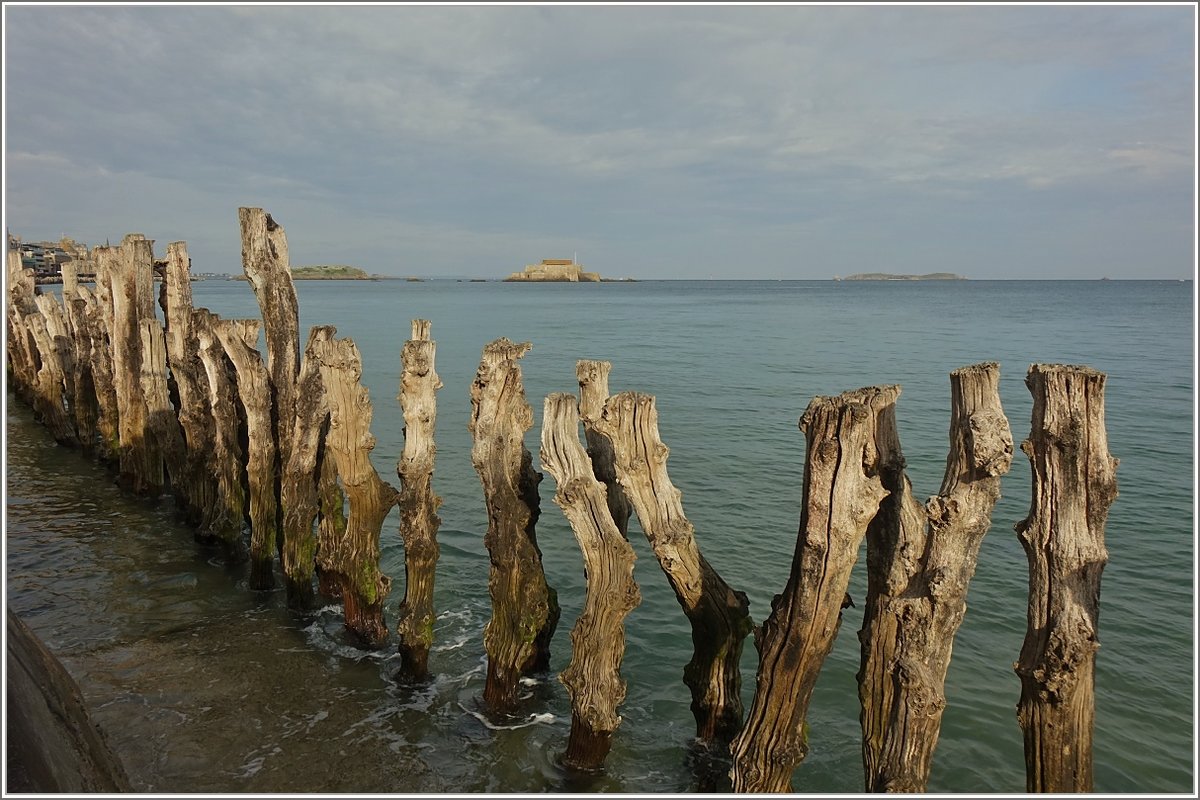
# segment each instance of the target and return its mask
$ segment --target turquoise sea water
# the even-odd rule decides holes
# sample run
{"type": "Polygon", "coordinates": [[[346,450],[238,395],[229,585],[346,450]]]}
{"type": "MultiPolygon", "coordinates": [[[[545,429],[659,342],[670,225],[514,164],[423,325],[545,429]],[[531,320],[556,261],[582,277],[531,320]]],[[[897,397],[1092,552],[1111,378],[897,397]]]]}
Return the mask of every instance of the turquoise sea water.
{"type": "MultiPolygon", "coordinates": [[[[694,727],[680,673],[690,656],[690,629],[635,522],[631,529],[643,602],[627,619],[624,720],[603,774],[583,778],[563,774],[555,763],[569,732],[569,700],[555,676],[570,660],[569,631],[583,605],[582,557],[545,476],[538,534],[549,582],[557,589],[564,613],[552,646],[552,674],[528,689],[529,725],[494,731],[472,713],[483,686],[482,628],[490,616],[481,486],[470,462],[469,389],[484,343],[501,336],[534,344],[521,366],[536,425],[525,440],[537,461],[542,399],[549,391],[576,391],[574,364],[580,357],[610,360],[612,391],[635,390],[656,395],[669,470],[705,556],[730,584],[748,593],[753,619],[761,623],[787,579],[799,515],[805,440],[796,423],[812,397],[879,383],[901,383],[897,417],[910,477],[919,498],[937,492],[946,457],[950,370],[979,361],[1000,361],[1002,400],[1017,442],[1029,433],[1031,399],[1022,381],[1030,362],[1083,363],[1107,373],[1107,429],[1120,492],[1107,524],[1096,684],[1095,787],[1100,793],[1191,792],[1194,787],[1194,327],[1192,282],[649,282],[576,285],[382,281],[298,283],[303,338],[311,324],[332,324],[358,343],[374,408],[375,466],[393,485],[404,433],[397,397],[401,349],[413,317],[431,319],[440,377],[435,488],[442,498],[433,684],[416,689],[393,685],[394,655],[356,650],[344,639],[337,606],[303,619],[287,612],[282,591],[255,594],[175,521],[170,506],[123,498],[103,470],[53,443],[8,396],[6,565],[8,601],[58,653],[77,678],[141,790],[184,792],[541,792],[686,792],[698,786],[688,743],[694,727]]],[[[1023,792],[1024,776],[1015,662],[1025,630],[1027,561],[1012,528],[1028,511],[1031,472],[1018,452],[982,549],[947,682],[947,707],[929,789],[936,793],[1023,792]]],[[[862,603],[848,610],[810,706],[810,753],[793,778],[801,793],[855,793],[863,790],[856,687],[862,603]]],[[[260,315],[246,282],[195,283],[195,302],[229,318],[260,315]]],[[[393,512],[383,530],[383,566],[395,581],[386,611],[391,625],[403,593],[403,549],[393,512]]],[[[748,641],[742,666],[745,703],[750,703],[757,655],[748,641]]],[[[866,582],[860,558],[850,593],[861,600],[866,582]]]]}

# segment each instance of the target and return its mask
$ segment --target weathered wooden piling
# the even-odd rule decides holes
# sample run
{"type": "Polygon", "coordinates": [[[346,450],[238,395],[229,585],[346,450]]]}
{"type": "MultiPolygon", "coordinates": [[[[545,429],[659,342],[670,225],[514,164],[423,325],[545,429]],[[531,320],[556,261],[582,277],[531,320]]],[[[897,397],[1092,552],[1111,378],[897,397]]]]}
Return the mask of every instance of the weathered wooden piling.
{"type": "Polygon", "coordinates": [[[511,710],[516,704],[520,676],[546,670],[549,665],[549,644],[560,614],[556,592],[547,584],[534,528],[540,510],[537,488],[541,475],[532,468],[532,456],[524,444],[524,434],[533,424],[532,410],[525,397],[518,360],[532,348],[529,342],[517,344],[503,337],[486,345],[471,390],[472,412],[468,427],[474,438],[472,460],[483,487],[489,525],[484,541],[490,556],[489,588],[494,612],[483,633],[488,662],[484,701],[494,710],[511,710]]]}
{"type": "Polygon", "coordinates": [[[1108,558],[1103,534],[1109,510],[1117,495],[1115,471],[1119,461],[1108,453],[1104,410],[1105,374],[1084,366],[1032,364],[1025,381],[1033,397],[1031,434],[1020,446],[1030,460],[1033,482],[1030,514],[1015,527],[1029,562],[1028,630],[1015,669],[1022,687],[1017,716],[1023,732],[1028,792],[1092,792],[1093,781],[1094,688],[1101,575],[1108,558]]]}
{"type": "Polygon", "coordinates": [[[642,601],[633,573],[636,554],[609,513],[606,488],[596,477],[592,463],[578,438],[580,419],[575,396],[558,392],[545,398],[542,431],[541,461],[558,485],[554,499],[568,519],[583,555],[586,593],[583,611],[571,633],[572,660],[560,677],[572,700],[572,726],[563,764],[578,769],[595,769],[602,765],[611,747],[613,734],[622,720],[616,710],[626,697],[626,685],[619,672],[625,649],[624,618],[642,601]]]}
{"type": "Polygon", "coordinates": [[[78,446],[78,439],[75,427],[73,409],[75,402],[74,362],[75,358],[73,343],[63,305],[56,296],[49,294],[40,294],[35,297],[35,304],[43,320],[48,343],[39,345],[39,349],[45,349],[44,359],[50,369],[55,392],[59,395],[58,399],[66,408],[60,424],[65,437],[59,442],[69,446],[78,446]]]}
{"type": "Polygon", "coordinates": [[[390,579],[379,570],[381,526],[397,498],[396,490],[381,479],[369,459],[376,440],[370,432],[372,410],[367,389],[361,385],[362,365],[358,349],[351,339],[316,340],[315,348],[331,417],[325,445],[336,463],[337,472],[349,503],[345,533],[327,555],[333,572],[339,577],[346,626],[366,647],[379,647],[387,640],[387,630],[383,618],[383,603],[390,589],[390,579]]]}
{"type": "Polygon", "coordinates": [[[147,433],[156,440],[163,458],[170,484],[178,506],[186,509],[190,501],[190,495],[187,484],[190,476],[186,466],[187,462],[183,434],[176,411],[170,400],[168,381],[169,376],[164,331],[157,319],[151,318],[140,321],[142,367],[140,377],[147,410],[147,433]]]}
{"type": "Polygon", "coordinates": [[[611,517],[623,537],[628,536],[628,521],[632,513],[632,507],[617,479],[613,443],[596,428],[609,395],[608,380],[612,365],[609,361],[579,360],[576,366],[576,374],[580,392],[579,401],[579,416],[583,424],[587,446],[587,454],[593,466],[595,477],[605,486],[607,506],[611,517]]]}
{"type": "Polygon", "coordinates": [[[197,351],[205,372],[213,431],[212,446],[208,454],[208,468],[215,479],[215,497],[203,515],[204,534],[218,541],[224,549],[227,563],[241,563],[247,556],[242,537],[245,504],[245,494],[242,483],[243,454],[238,434],[237,391],[232,366],[217,333],[220,318],[201,307],[191,312],[191,326],[197,341],[197,351]]]}
{"type": "Polygon", "coordinates": [[[165,343],[171,377],[178,403],[177,413],[185,444],[184,490],[188,500],[188,518],[193,524],[204,528],[204,513],[215,505],[217,496],[217,481],[209,465],[215,434],[207,375],[199,353],[199,343],[192,322],[193,307],[189,257],[185,242],[169,242],[160,299],[165,318],[165,343]]]}
{"type": "MultiPolygon", "coordinates": [[[[274,491],[277,502],[281,499],[282,488],[280,480],[289,458],[296,413],[296,386],[300,357],[298,302],[290,269],[287,240],[284,229],[260,208],[242,208],[238,210],[241,235],[243,270],[253,289],[261,311],[267,355],[267,368],[271,392],[271,416],[277,445],[272,473],[276,480],[274,491]]],[[[282,547],[281,519],[279,520],[279,543],[282,547]]]]}
{"type": "Polygon", "coordinates": [[[400,528],[405,548],[405,595],[398,612],[397,631],[402,673],[410,680],[424,680],[428,675],[428,656],[433,640],[433,628],[436,617],[433,602],[435,571],[439,550],[436,536],[441,520],[436,514],[441,501],[432,488],[436,449],[434,437],[436,418],[436,391],[443,387],[435,368],[436,343],[430,339],[431,322],[418,319],[412,321],[412,338],[404,344],[402,355],[402,373],[398,398],[404,414],[404,450],[398,463],[400,528]]]}
{"type": "Polygon", "coordinates": [[[62,317],[53,315],[58,302],[50,295],[37,295],[34,310],[25,314],[17,313],[32,343],[32,355],[36,370],[34,381],[34,407],[41,419],[57,442],[65,447],[78,444],[72,416],[68,411],[65,389],[67,371],[64,364],[64,336],[57,334],[62,317]]]}
{"type": "Polygon", "coordinates": [[[163,466],[161,452],[152,438],[146,435],[148,413],[140,379],[141,363],[141,319],[154,319],[153,300],[153,243],[140,234],[128,234],[117,248],[97,248],[97,274],[106,273],[111,290],[111,324],[109,330],[113,368],[113,382],[117,397],[120,445],[119,458],[119,480],[136,494],[158,495],[163,485],[163,466]]]}
{"type": "Polygon", "coordinates": [[[347,523],[345,509],[346,497],[338,478],[336,461],[326,445],[326,436],[330,421],[327,417],[321,434],[317,458],[318,514],[318,526],[316,563],[319,591],[322,596],[332,599],[340,599],[342,590],[333,555],[345,534],[347,523]]]}
{"type": "Polygon", "coordinates": [[[89,295],[85,287],[80,287],[79,293],[86,301],[85,313],[91,342],[93,380],[96,391],[98,414],[97,420],[98,438],[97,455],[101,461],[114,465],[118,464],[120,448],[119,409],[115,382],[112,346],[113,309],[111,272],[107,266],[107,262],[101,263],[100,253],[102,248],[96,247],[91,252],[91,259],[95,267],[95,280],[94,291],[89,295]]]}
{"type": "MultiPolygon", "coordinates": [[[[91,363],[93,357],[86,313],[87,302],[84,287],[79,286],[78,275],[82,262],[76,259],[62,264],[64,313],[73,357],[68,381],[71,387],[71,412],[80,448],[88,455],[94,451],[98,434],[97,429],[98,408],[91,363]]],[[[87,270],[94,274],[94,267],[87,270]]]]}
{"type": "Polygon", "coordinates": [[[731,588],[701,554],[694,536],[694,527],[685,515],[681,503],[682,493],[671,483],[666,466],[669,450],[659,437],[656,403],[653,396],[627,392],[608,398],[601,415],[593,424],[612,444],[617,478],[637,515],[642,528],[692,627],[693,658],[684,668],[683,680],[692,693],[691,709],[696,719],[698,740],[724,747],[738,730],[742,717],[740,661],[744,640],[753,628],[746,595],[731,588]]]}
{"type": "Polygon", "coordinates": [[[867,532],[868,589],[860,638],[862,658],[859,680],[865,783],[868,792],[925,792],[945,704],[944,686],[954,639],[965,613],[967,591],[994,505],[1000,496],[1000,481],[1011,465],[1014,442],[999,399],[999,365],[987,362],[951,372],[950,448],[941,490],[923,506],[915,499],[907,477],[892,405],[878,415],[879,474],[888,493],[867,532]]]}
{"type": "Polygon", "coordinates": [[[314,326],[311,330],[297,381],[296,402],[296,416],[292,430],[292,441],[281,482],[283,537],[281,565],[284,576],[289,607],[302,610],[310,608],[314,601],[313,581],[317,543],[314,529],[318,500],[318,457],[329,414],[317,351],[334,336],[335,329],[329,326],[314,326]]]}
{"type": "Polygon", "coordinates": [[[807,709],[822,665],[831,648],[841,620],[841,611],[858,548],[887,491],[882,485],[876,439],[880,416],[891,411],[900,390],[897,386],[866,387],[834,397],[814,397],[799,423],[807,442],[800,527],[789,579],[783,593],[773,598],[771,614],[756,633],[755,643],[760,655],[754,699],[745,724],[732,744],[733,764],[731,775],[734,792],[789,792],[792,772],[808,752],[807,709]]]}
{"type": "Polygon", "coordinates": [[[220,320],[214,324],[214,330],[235,370],[238,398],[244,410],[247,432],[247,469],[251,537],[249,588],[256,590],[270,589],[274,585],[273,568],[277,531],[276,468],[277,450],[273,423],[270,380],[256,347],[260,323],[257,319],[220,320]]]}

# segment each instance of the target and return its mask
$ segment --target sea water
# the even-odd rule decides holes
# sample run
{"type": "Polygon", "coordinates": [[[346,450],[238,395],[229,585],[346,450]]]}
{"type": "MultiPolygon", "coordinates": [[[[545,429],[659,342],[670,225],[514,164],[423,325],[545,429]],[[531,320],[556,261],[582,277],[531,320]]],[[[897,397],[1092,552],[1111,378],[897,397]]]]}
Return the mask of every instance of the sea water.
{"type": "MultiPolygon", "coordinates": [[[[570,662],[570,630],[581,611],[585,586],[580,553],[545,475],[537,533],[548,579],[563,605],[549,673],[527,683],[521,714],[500,725],[480,712],[485,663],[481,632],[490,615],[483,495],[470,459],[469,390],[484,344],[501,336],[534,345],[520,365],[536,423],[525,439],[537,466],[542,400],[549,391],[574,391],[577,359],[611,360],[610,389],[655,395],[671,474],[705,557],[732,586],[747,593],[754,622],[762,622],[788,577],[799,517],[805,444],[797,422],[811,398],[873,384],[901,384],[896,415],[910,478],[921,499],[938,491],[948,447],[949,371],[979,361],[1001,362],[1001,398],[1017,442],[1028,435],[1032,401],[1022,381],[1031,362],[1085,364],[1107,373],[1107,430],[1120,493],[1108,517],[1096,673],[1095,790],[1108,793],[1190,792],[1193,785],[1194,667],[1193,284],[1173,281],[1003,282],[643,282],[570,285],[436,281],[298,282],[303,343],[309,325],[332,324],[358,344],[373,405],[374,465],[394,485],[404,423],[397,399],[401,351],[412,318],[430,319],[443,388],[438,394],[436,490],[442,497],[432,683],[414,687],[395,684],[395,648],[364,652],[345,637],[337,604],[300,617],[287,611],[283,591],[250,592],[244,568],[229,569],[176,521],[171,504],[124,497],[104,469],[55,444],[24,407],[7,397],[6,600],[66,663],[140,791],[165,792],[688,792],[714,767],[690,746],[695,727],[681,670],[692,654],[688,625],[635,520],[630,525],[643,601],[626,619],[623,720],[601,773],[570,775],[557,764],[569,733],[570,703],[556,676],[570,662]]],[[[1021,792],[1024,788],[1022,736],[1014,714],[1021,687],[1013,671],[1026,627],[1027,561],[1012,528],[1028,512],[1031,480],[1027,458],[1017,452],[983,545],[946,683],[947,705],[929,787],[932,792],[1021,792]]],[[[865,579],[860,557],[836,644],[824,665],[808,714],[810,752],[793,777],[797,791],[853,794],[863,789],[856,681],[865,579]]],[[[194,302],[226,317],[259,317],[252,291],[244,281],[194,283],[194,302]]],[[[394,511],[381,535],[383,568],[394,581],[384,612],[391,627],[404,592],[403,547],[394,511]]],[[[758,655],[747,639],[742,665],[744,703],[751,703],[758,655]]]]}

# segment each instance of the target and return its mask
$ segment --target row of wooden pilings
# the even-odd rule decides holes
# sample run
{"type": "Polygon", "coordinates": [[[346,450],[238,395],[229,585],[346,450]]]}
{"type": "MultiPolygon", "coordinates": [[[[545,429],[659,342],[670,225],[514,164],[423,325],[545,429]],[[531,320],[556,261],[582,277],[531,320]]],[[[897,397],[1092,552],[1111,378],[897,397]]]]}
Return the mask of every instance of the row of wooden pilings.
{"type": "MultiPolygon", "coordinates": [[[[868,590],[862,630],[859,681],[866,789],[873,792],[925,791],[945,705],[944,681],[981,543],[1013,456],[1013,439],[999,399],[999,366],[981,363],[951,372],[950,449],[941,490],[923,506],[912,494],[894,418],[899,386],[875,386],[812,400],[800,421],[807,443],[800,525],[789,580],[760,627],[753,624],[746,595],[730,587],[704,558],[667,471],[654,397],[630,392],[608,396],[609,362],[578,362],[579,396],[557,392],[545,398],[540,456],[582,552],[587,582],[583,611],[572,632],[572,659],[561,676],[574,710],[563,764],[590,770],[603,764],[621,720],[624,617],[640,603],[627,521],[637,519],[692,628],[693,658],[684,669],[699,743],[731,758],[734,791],[784,792],[808,749],[807,708],[823,661],[832,647],[860,543],[867,541],[868,590]],[[759,658],[756,688],[749,712],[742,708],[739,664],[745,637],[753,631],[759,658]]],[[[394,504],[398,506],[407,580],[395,630],[405,679],[425,680],[433,632],[439,498],[433,492],[437,375],[429,321],[417,320],[403,349],[400,394],[406,429],[397,490],[380,477],[370,462],[372,410],[356,345],[329,326],[313,326],[302,354],[285,231],[259,208],[239,209],[244,272],[259,302],[263,320],[227,320],[191,304],[190,262],[183,242],[169,244],[164,262],[154,262],[153,242],[135,234],[63,266],[63,301],[38,291],[14,252],[8,255],[8,363],[10,383],[61,444],[80,447],[114,466],[122,484],[138,494],[172,493],[201,538],[221,544],[230,563],[250,560],[250,587],[270,589],[278,557],[291,608],[311,609],[317,594],[342,600],[346,626],[366,647],[382,647],[389,638],[382,611],[391,580],[379,570],[381,525],[394,504]],[[161,272],[162,324],[154,311],[154,271],[161,272]],[[257,349],[260,324],[265,331],[266,363],[257,349]],[[77,274],[95,273],[93,290],[79,283],[77,274]]],[[[1116,493],[1115,460],[1107,453],[1102,374],[1086,367],[1034,364],[1025,381],[1033,396],[1032,433],[1022,445],[1034,473],[1030,513],[1016,528],[1029,560],[1028,632],[1017,662],[1028,791],[1090,791],[1094,670],[1104,525],[1116,493]]],[[[546,670],[560,607],[543,571],[536,536],[541,478],[523,441],[533,422],[518,363],[531,346],[500,339],[486,346],[471,391],[472,458],[485,494],[493,615],[483,634],[488,667],[483,701],[498,713],[515,709],[521,677],[546,670]]]]}

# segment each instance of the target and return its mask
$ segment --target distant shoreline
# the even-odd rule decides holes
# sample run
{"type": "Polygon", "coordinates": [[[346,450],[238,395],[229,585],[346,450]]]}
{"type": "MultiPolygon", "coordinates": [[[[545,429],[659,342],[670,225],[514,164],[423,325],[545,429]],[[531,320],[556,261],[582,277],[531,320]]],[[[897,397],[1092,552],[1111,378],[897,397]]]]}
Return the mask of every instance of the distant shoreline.
{"type": "Polygon", "coordinates": [[[920,274],[860,273],[851,275],[844,278],[834,277],[834,281],[921,281],[944,280],[968,280],[963,276],[945,272],[935,272],[937,273],[920,274]]]}

